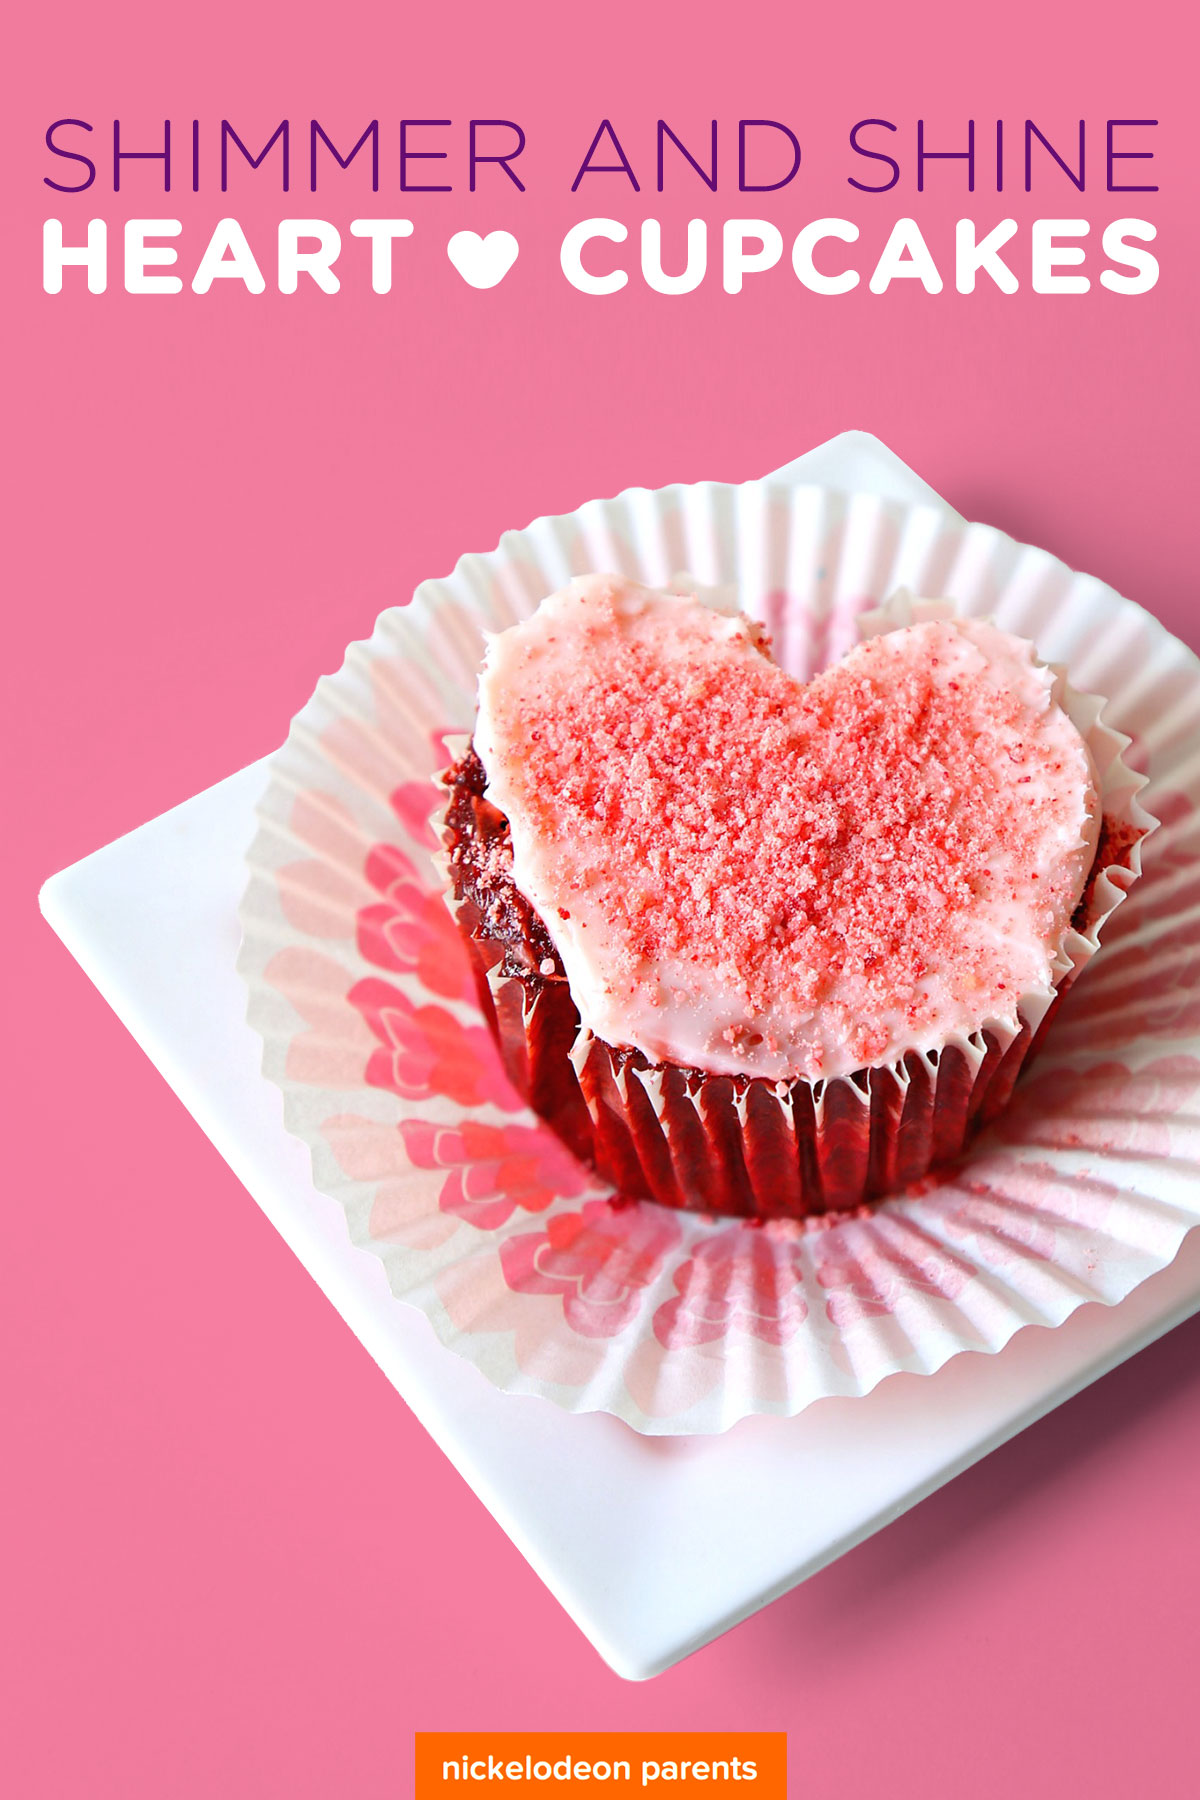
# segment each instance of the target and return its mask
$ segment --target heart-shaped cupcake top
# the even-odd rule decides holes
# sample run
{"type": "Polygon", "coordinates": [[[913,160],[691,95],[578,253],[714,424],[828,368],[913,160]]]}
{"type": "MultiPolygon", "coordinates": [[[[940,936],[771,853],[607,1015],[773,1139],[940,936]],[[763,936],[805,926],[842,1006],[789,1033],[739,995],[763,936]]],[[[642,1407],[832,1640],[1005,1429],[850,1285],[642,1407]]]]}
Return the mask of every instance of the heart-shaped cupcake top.
{"type": "Polygon", "coordinates": [[[1020,995],[1052,986],[1055,960],[1093,862],[1099,825],[1096,775],[1086,743],[1059,703],[1061,683],[1025,642],[978,620],[938,618],[873,637],[806,685],[773,663],[761,627],[695,596],[661,593],[615,577],[593,575],[544,600],[534,616],[489,641],[474,742],[488,776],[488,797],[511,823],[514,880],[547,925],[584,1025],[607,1042],[711,1073],[830,1077],[934,1048],[993,1021],[1015,1025],[1020,995]]]}

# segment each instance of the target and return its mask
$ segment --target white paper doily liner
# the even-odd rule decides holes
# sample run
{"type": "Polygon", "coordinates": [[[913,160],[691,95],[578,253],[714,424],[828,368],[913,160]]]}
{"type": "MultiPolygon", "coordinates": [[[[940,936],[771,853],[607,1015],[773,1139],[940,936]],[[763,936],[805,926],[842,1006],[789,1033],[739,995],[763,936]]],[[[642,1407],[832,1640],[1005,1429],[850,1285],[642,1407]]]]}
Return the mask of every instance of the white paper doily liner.
{"type": "Polygon", "coordinates": [[[300,713],[274,765],[250,859],[240,962],[268,1076],[283,1090],[286,1124],[311,1147],[315,1185],[344,1205],[353,1241],[382,1258],[394,1293],[427,1314],[440,1339],[506,1391],[540,1394],[571,1410],[607,1410],[647,1433],[717,1432],[749,1413],[794,1414],[822,1395],[864,1393],[893,1371],[931,1372],[961,1350],[998,1351],[1024,1323],[1058,1324],[1088,1299],[1113,1304],[1171,1260],[1200,1209],[1200,662],[1137,606],[1043,552],[930,507],[770,482],[632,491],[506,535],[492,554],[464,557],[448,580],[423,583],[409,607],[390,609],[300,713]],[[1106,695],[1105,721],[1134,740],[1125,760],[1147,772],[1146,808],[1164,823],[1143,848],[1143,876],[1104,929],[1104,946],[1068,997],[1010,1106],[952,1177],[821,1228],[744,1225],[613,1200],[512,1093],[478,1008],[465,955],[441,898],[428,823],[446,734],[470,731],[484,630],[503,629],[574,575],[597,569],[664,586],[683,570],[705,585],[736,583],[743,606],[766,622],[781,663],[804,679],[855,643],[857,617],[903,586],[1032,639],[1078,690],[1106,695]]]}

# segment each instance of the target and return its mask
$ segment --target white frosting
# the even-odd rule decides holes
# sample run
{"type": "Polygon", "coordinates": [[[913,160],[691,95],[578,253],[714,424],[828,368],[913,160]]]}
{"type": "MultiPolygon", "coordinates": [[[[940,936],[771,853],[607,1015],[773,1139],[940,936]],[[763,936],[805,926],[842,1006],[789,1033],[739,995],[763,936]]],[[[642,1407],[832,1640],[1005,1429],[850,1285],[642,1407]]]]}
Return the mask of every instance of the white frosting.
{"type": "Polygon", "coordinates": [[[803,691],[769,660],[758,624],[705,602],[602,576],[582,578],[544,601],[531,618],[490,640],[480,682],[475,742],[492,800],[511,822],[514,880],[544,921],[561,959],[582,1023],[607,1042],[639,1048],[650,1058],[727,1074],[834,1076],[933,1047],[993,1019],[1014,1022],[1020,993],[1053,985],[1055,958],[1094,856],[1100,819],[1094,771],[1084,740],[1058,704],[1059,678],[1035,659],[1030,645],[979,621],[931,621],[870,640],[803,691]],[[922,706],[945,727],[925,745],[922,706]],[[915,951],[903,934],[910,913],[923,936],[915,951]],[[954,767],[946,746],[966,746],[954,767]]]}

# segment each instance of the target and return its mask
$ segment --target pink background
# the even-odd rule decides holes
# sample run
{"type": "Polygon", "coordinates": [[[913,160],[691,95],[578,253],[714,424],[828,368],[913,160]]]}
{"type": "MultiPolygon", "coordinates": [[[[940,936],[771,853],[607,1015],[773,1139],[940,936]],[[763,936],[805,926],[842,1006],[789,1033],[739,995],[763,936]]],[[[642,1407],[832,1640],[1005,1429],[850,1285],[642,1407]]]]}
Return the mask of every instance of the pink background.
{"type": "Polygon", "coordinates": [[[0,1782],[22,1796],[395,1795],[407,1792],[414,1727],[786,1727],[797,1792],[996,1795],[1194,1793],[1200,1461],[1200,1319],[1181,1329],[791,1596],[653,1685],[630,1688],[606,1670],[430,1441],[35,913],[44,876],[274,747],[315,682],[386,605],[511,526],[633,483],[755,476],[849,425],[876,431],[957,505],[1106,578],[1200,647],[1195,581],[1197,196],[1191,60],[1172,6],[1013,4],[970,25],[962,4],[857,8],[846,25],[816,7],[607,5],[569,23],[562,5],[424,7],[210,4],[201,15],[127,2],[113,12],[68,1],[39,25],[25,9],[3,118],[9,227],[10,525],[9,977],[6,1300],[6,1588],[0,1782]],[[987,225],[1015,215],[1153,218],[1164,276],[1143,299],[892,293],[818,300],[783,266],[729,298],[713,276],[690,298],[579,296],[557,272],[557,241],[578,217],[768,216],[786,230],[824,212],[857,219],[867,248],[910,210],[942,251],[960,213],[987,225]],[[235,214],[264,253],[269,293],[148,298],[39,290],[41,220],[179,216],[185,281],[220,214],[235,214]],[[341,295],[273,293],[273,222],[286,214],[411,216],[391,296],[373,296],[348,238],[341,295]],[[169,114],[182,151],[193,116],[207,127],[205,191],[161,193],[157,164],[127,165],[122,194],[52,195],[43,129],[70,114],[150,148],[169,114]],[[396,192],[396,119],[516,117],[530,134],[521,196],[494,170],[465,192],[465,129],[449,133],[451,195],[396,192]],[[994,120],[1029,117],[1066,146],[1081,115],[1093,130],[1086,199],[1050,168],[1032,196],[994,193],[987,154],[994,120]],[[730,180],[738,116],[785,119],[806,147],[803,175],[781,194],[739,197],[730,180]],[[257,148],[286,112],[299,127],[292,196],[240,167],[223,202],[213,179],[213,128],[223,112],[257,148]],[[1104,117],[1158,117],[1155,165],[1160,194],[1105,197],[1099,177],[1104,117]],[[380,116],[385,175],[374,198],[358,165],[307,194],[304,122],[314,114],[343,147],[380,116]],[[721,120],[723,180],[715,198],[683,170],[664,197],[653,194],[653,126],[660,113],[691,143],[721,120]],[[904,185],[876,198],[846,187],[848,125],[878,114],[898,121],[904,185]],[[495,293],[467,289],[443,256],[453,230],[503,226],[521,239],[520,261],[495,293]],[[960,163],[935,165],[919,198],[910,173],[917,115],[935,147],[960,147],[969,114],[980,121],[981,179],[968,199],[960,163]],[[610,175],[568,186],[599,118],[608,114],[644,180],[640,198],[610,175]]]}

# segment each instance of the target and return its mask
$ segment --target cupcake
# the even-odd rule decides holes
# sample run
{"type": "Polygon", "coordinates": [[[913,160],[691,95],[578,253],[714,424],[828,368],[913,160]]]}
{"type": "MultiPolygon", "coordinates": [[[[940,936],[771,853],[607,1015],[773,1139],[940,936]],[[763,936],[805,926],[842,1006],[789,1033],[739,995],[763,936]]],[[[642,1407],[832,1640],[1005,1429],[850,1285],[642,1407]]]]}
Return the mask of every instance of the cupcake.
{"type": "Polygon", "coordinates": [[[998,1111],[1067,984],[1097,946],[1097,930],[1136,873],[1138,828],[1106,811],[1105,782],[1117,741],[1026,641],[930,602],[894,606],[866,623],[872,636],[805,686],[776,665],[761,626],[711,597],[655,591],[615,576],[585,576],[544,601],[532,616],[489,640],[473,743],[443,778],[449,797],[442,824],[454,913],[471,952],[484,1008],[516,1088],[574,1151],[622,1194],[725,1215],[796,1218],[855,1207],[904,1186],[962,1151],[972,1133],[998,1111]]]}

